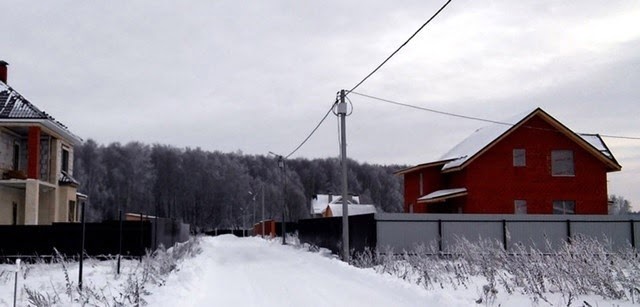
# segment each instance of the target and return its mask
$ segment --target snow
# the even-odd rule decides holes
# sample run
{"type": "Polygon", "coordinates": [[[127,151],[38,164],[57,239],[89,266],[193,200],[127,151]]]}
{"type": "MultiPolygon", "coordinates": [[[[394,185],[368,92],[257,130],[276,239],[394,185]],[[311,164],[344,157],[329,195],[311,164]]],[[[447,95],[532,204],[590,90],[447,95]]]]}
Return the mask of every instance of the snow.
{"type": "Polygon", "coordinates": [[[432,192],[426,195],[419,198],[418,201],[423,201],[427,200],[434,199],[451,195],[467,192],[467,188],[457,188],[453,189],[445,189],[432,192]]]}
{"type": "Polygon", "coordinates": [[[258,238],[239,238],[229,235],[204,239],[203,246],[204,252],[191,261],[183,263],[178,272],[167,280],[165,287],[173,291],[164,291],[160,288],[146,300],[153,306],[258,306],[424,306],[426,301],[436,306],[469,306],[468,302],[457,298],[453,294],[428,292],[422,288],[389,276],[377,274],[372,270],[358,269],[334,258],[318,253],[312,253],[290,246],[281,246],[277,240],[269,241],[258,238]]]}
{"type": "Polygon", "coordinates": [[[592,146],[602,153],[610,159],[614,159],[612,154],[604,143],[604,142],[599,135],[595,134],[577,134],[592,146]]]}
{"type": "MultiPolygon", "coordinates": [[[[568,302],[559,294],[548,294],[549,304],[542,302],[535,303],[526,295],[516,292],[509,294],[501,288],[489,302],[483,292],[487,279],[471,275],[466,286],[445,284],[429,289],[387,274],[376,273],[373,269],[360,269],[340,261],[324,250],[311,252],[301,246],[281,245],[279,239],[267,240],[255,237],[241,238],[230,235],[223,236],[201,238],[202,252],[194,257],[181,260],[176,269],[166,277],[163,285],[147,284],[146,289],[151,293],[143,297],[150,306],[279,306],[399,306],[550,306],[565,306],[568,302]],[[481,298],[485,298],[481,304],[475,303],[481,298]]],[[[47,294],[65,296],[66,287],[65,272],[69,275],[72,286],[76,286],[78,270],[76,262],[67,262],[65,271],[60,263],[23,264],[18,280],[18,306],[28,306],[25,287],[47,294]]],[[[115,260],[98,261],[90,260],[85,262],[85,285],[108,297],[119,297],[118,287],[125,283],[129,272],[133,272],[140,264],[135,260],[124,260],[122,267],[123,273],[117,276],[115,260]]],[[[0,306],[12,306],[15,265],[0,265],[0,306]]],[[[579,296],[572,306],[582,306],[585,300],[593,306],[633,306],[632,302],[605,300],[595,295],[579,296]]],[[[82,306],[77,300],[73,303],[60,302],[55,306],[82,306]]]]}
{"type": "MultiPolygon", "coordinates": [[[[311,213],[315,215],[322,214],[326,209],[329,204],[342,204],[342,197],[343,196],[339,195],[318,194],[311,200],[311,206],[313,211],[311,213]]],[[[355,195],[351,195],[348,203],[353,204],[351,203],[359,204],[359,196],[355,195]]]]}

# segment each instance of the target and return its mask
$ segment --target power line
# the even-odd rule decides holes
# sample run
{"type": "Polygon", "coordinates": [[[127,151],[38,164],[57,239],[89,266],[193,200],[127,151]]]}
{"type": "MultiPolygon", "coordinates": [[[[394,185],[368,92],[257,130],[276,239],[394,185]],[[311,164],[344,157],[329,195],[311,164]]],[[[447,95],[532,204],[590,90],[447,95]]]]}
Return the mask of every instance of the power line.
{"type": "Polygon", "coordinates": [[[353,94],[380,101],[392,104],[411,108],[440,114],[450,116],[467,119],[485,122],[512,126],[514,124],[510,123],[497,121],[475,117],[457,114],[449,112],[446,112],[428,108],[418,106],[399,102],[381,98],[360,93],[356,92],[350,92],[353,94]]]}
{"type": "Polygon", "coordinates": [[[623,136],[611,135],[607,135],[599,134],[601,137],[608,138],[624,139],[633,140],[640,140],[640,137],[635,137],[623,136]]]}
{"type": "MultiPolygon", "coordinates": [[[[449,0],[432,16],[417,30],[399,47],[389,56],[370,73],[349,91],[346,92],[348,94],[357,88],[376,72],[397,53],[411,40],[428,24],[453,0],[449,0]]],[[[288,158],[296,152],[305,144],[321,125],[326,119],[333,109],[338,100],[336,100],[329,109],[320,121],[304,140],[295,148],[292,152],[285,156],[285,158],[288,158]]]]}
{"type": "MultiPolygon", "coordinates": [[[[396,105],[425,111],[444,115],[449,116],[478,121],[490,123],[497,124],[512,126],[515,125],[512,123],[503,122],[477,117],[469,116],[448,112],[441,111],[437,110],[414,105],[377,97],[369,95],[356,92],[350,92],[353,94],[372,99],[396,105]]],[[[613,135],[603,134],[599,134],[600,137],[609,138],[623,139],[634,140],[640,140],[640,137],[624,136],[613,135]]],[[[535,128],[543,130],[545,128],[535,128]]],[[[586,134],[584,133],[577,133],[580,134],[586,134]]]]}
{"type": "Polygon", "coordinates": [[[327,111],[326,113],[315,127],[309,134],[292,152],[285,156],[286,160],[287,159],[300,149],[311,137],[317,130],[326,119],[333,109],[337,101],[335,101],[327,111]]]}
{"type": "Polygon", "coordinates": [[[416,31],[399,47],[389,56],[370,73],[350,90],[346,93],[348,94],[353,91],[366,81],[370,77],[375,73],[385,64],[397,53],[412,39],[429,23],[453,0],[449,0],[431,17],[416,31]]]}

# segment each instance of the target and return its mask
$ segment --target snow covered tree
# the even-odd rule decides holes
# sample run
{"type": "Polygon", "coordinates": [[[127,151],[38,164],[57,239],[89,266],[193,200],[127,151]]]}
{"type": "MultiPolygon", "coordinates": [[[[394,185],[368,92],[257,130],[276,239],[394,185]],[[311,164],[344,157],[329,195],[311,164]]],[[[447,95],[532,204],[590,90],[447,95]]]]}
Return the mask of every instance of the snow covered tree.
{"type": "Polygon", "coordinates": [[[614,215],[624,215],[632,213],[631,206],[630,202],[623,197],[614,194],[609,196],[609,214],[614,215]]]}

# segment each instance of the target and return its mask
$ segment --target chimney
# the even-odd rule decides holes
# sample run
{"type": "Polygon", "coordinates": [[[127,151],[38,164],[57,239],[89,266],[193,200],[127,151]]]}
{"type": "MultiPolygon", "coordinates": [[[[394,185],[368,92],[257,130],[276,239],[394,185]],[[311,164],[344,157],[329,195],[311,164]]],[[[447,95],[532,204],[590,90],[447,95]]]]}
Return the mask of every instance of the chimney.
{"type": "Polygon", "coordinates": [[[1,81],[6,84],[7,84],[7,66],[9,65],[6,61],[0,60],[0,81],[1,81]]]}

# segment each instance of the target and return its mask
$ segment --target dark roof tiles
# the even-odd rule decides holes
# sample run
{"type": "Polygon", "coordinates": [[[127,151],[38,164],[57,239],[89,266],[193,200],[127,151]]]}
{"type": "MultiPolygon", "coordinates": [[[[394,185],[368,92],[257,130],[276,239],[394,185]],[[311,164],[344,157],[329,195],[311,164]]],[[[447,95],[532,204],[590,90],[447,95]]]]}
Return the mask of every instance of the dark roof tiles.
{"type": "Polygon", "coordinates": [[[2,82],[0,82],[0,119],[39,119],[48,120],[68,131],[68,127],[57,121],[51,116],[45,112],[39,109],[16,91],[2,82]]]}

